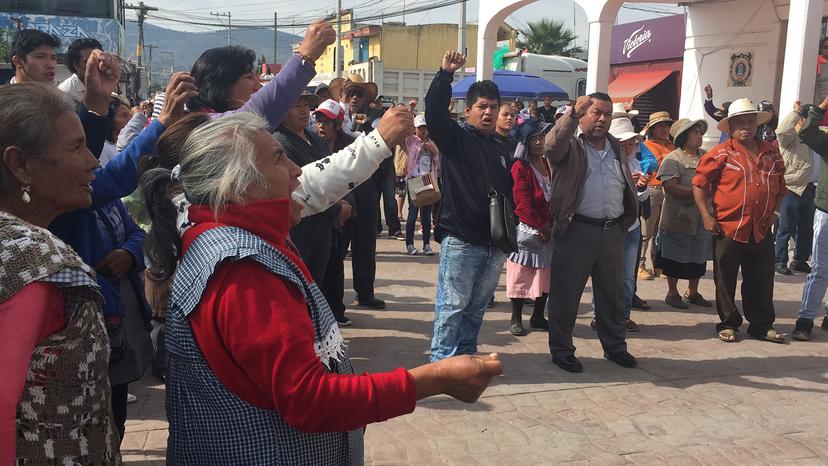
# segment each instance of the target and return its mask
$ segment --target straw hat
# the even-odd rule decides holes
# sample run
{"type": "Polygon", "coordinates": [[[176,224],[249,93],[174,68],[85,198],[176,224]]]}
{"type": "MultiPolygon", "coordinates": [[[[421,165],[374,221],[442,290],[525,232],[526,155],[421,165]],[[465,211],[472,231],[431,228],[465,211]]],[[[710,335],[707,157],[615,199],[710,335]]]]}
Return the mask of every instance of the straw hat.
{"type": "Polygon", "coordinates": [[[637,110],[631,110],[627,111],[624,103],[613,103],[613,109],[612,118],[614,119],[618,118],[627,117],[637,116],[640,112],[637,110]]]}
{"type": "Polygon", "coordinates": [[[757,126],[768,122],[771,118],[770,112],[761,111],[757,110],[753,102],[746,98],[741,98],[732,102],[728,109],[727,117],[723,119],[718,123],[717,128],[723,132],[730,132],[729,124],[729,120],[735,116],[751,114],[756,114],[757,122],[757,126]]]}
{"type": "Polygon", "coordinates": [[[674,142],[680,135],[691,129],[697,125],[701,125],[703,134],[707,131],[708,127],[707,123],[704,119],[692,120],[687,118],[683,118],[674,122],[671,126],[669,133],[674,142]]]}
{"type": "Polygon", "coordinates": [[[355,73],[349,73],[348,78],[334,78],[328,86],[332,98],[341,100],[348,89],[355,86],[363,89],[365,94],[364,102],[367,104],[375,101],[378,95],[378,88],[376,84],[372,82],[365,82],[364,78],[360,75],[355,73]]]}
{"type": "Polygon", "coordinates": [[[308,106],[312,109],[316,108],[322,100],[318,95],[309,93],[304,93],[299,96],[299,99],[303,99],[307,102],[308,106]]]}
{"type": "Polygon", "coordinates": [[[650,115],[649,120],[646,126],[642,129],[641,134],[647,134],[650,128],[656,124],[663,122],[668,122],[673,123],[674,120],[670,116],[669,112],[663,111],[658,111],[660,112],[655,112],[650,115]]]}
{"type": "Polygon", "coordinates": [[[640,139],[640,135],[634,131],[633,125],[631,121],[628,117],[619,117],[612,120],[609,130],[609,133],[617,139],[622,142],[633,138],[640,139]]]}

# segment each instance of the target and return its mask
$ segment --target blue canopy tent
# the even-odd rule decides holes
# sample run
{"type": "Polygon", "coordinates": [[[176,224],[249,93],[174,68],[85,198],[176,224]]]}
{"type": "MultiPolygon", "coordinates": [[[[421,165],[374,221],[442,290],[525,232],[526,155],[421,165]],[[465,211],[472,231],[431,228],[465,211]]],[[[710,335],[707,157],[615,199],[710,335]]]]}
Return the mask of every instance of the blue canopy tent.
{"type": "MultiPolygon", "coordinates": [[[[495,70],[492,80],[498,85],[502,99],[509,99],[519,98],[528,99],[542,99],[548,95],[557,100],[569,100],[568,94],[555,84],[541,77],[514,71],[502,70],[495,70]]],[[[453,85],[452,97],[463,99],[472,83],[476,82],[476,75],[470,75],[453,85]]]]}

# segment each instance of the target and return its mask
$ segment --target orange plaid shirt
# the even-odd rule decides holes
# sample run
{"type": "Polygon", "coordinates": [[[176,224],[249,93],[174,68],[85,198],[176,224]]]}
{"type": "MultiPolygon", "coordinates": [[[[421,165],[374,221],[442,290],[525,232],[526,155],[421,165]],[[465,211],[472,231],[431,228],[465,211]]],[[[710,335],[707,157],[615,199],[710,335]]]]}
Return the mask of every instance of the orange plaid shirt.
{"type": "Polygon", "coordinates": [[[703,189],[713,191],[714,216],[719,223],[723,234],[729,238],[742,243],[747,243],[752,236],[756,242],[762,241],[770,231],[771,225],[770,221],[779,196],[787,192],[784,179],[784,162],[779,152],[772,144],[762,141],[758,141],[759,155],[755,159],[739,141],[731,139],[718,145],[705,154],[700,160],[692,182],[693,186],[703,189]]]}
{"type": "MultiPolygon", "coordinates": [[[[662,144],[654,140],[648,140],[644,143],[654,155],[660,167],[660,165],[664,157],[675,149],[675,147],[672,143],[668,142],[666,144],[662,144]]],[[[655,176],[652,176],[650,183],[651,186],[661,186],[662,182],[655,176]]]]}

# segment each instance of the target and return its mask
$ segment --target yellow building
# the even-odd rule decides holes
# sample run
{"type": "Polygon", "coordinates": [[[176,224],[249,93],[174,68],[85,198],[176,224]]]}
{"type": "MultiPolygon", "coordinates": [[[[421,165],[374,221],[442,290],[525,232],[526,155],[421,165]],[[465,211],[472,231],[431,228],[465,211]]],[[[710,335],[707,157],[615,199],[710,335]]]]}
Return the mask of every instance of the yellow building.
{"type": "MultiPolygon", "coordinates": [[[[352,20],[352,10],[342,10],[342,28],[343,70],[347,70],[349,66],[374,60],[380,60],[387,69],[432,71],[439,67],[441,58],[446,50],[456,50],[458,42],[458,26],[454,24],[438,24],[406,25],[402,23],[385,23],[381,25],[355,25],[352,20]]],[[[468,66],[473,67],[476,62],[477,24],[467,24],[466,30],[467,44],[468,66]]],[[[335,72],[335,45],[330,45],[317,62],[316,68],[319,73],[335,72]]],[[[498,41],[508,41],[509,50],[515,50],[517,32],[504,23],[498,33],[498,41]]],[[[336,27],[336,16],[325,18],[336,27]]]]}

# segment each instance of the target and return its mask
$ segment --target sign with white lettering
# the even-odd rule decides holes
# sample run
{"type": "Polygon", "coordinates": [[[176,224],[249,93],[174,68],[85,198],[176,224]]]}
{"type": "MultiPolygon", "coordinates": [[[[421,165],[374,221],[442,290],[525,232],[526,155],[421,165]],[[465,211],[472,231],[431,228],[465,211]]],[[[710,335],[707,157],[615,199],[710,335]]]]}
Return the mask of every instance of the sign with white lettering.
{"type": "Polygon", "coordinates": [[[613,28],[612,37],[612,43],[611,64],[643,62],[679,58],[683,57],[685,34],[685,19],[683,15],[674,15],[666,17],[618,25],[613,28]]]}

